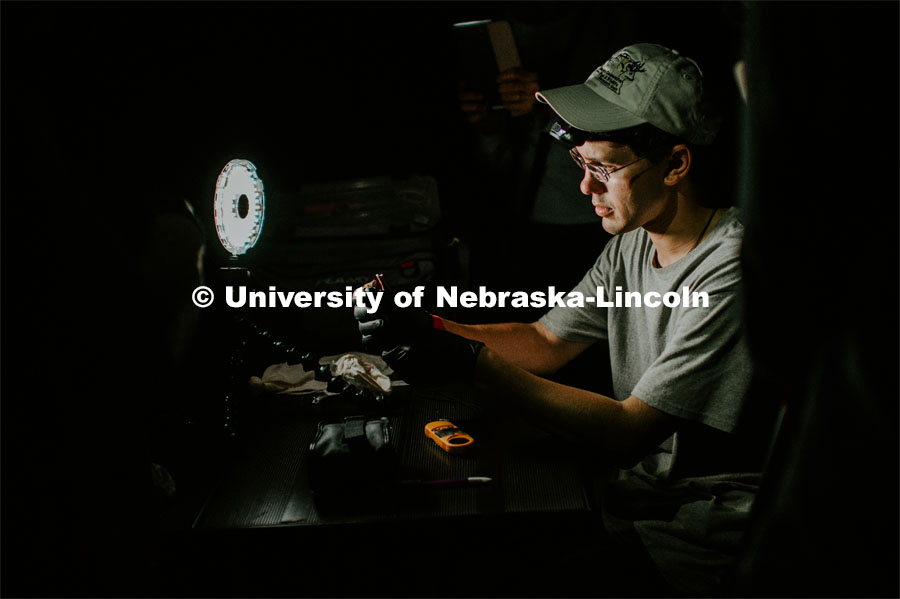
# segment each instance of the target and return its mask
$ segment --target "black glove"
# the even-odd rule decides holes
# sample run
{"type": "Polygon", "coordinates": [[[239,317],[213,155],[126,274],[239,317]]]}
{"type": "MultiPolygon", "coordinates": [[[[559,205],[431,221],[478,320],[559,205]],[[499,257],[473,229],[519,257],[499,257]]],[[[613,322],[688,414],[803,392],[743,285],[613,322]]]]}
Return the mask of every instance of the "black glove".
{"type": "Polygon", "coordinates": [[[369,313],[367,307],[361,306],[354,307],[354,316],[357,320],[364,348],[368,351],[375,352],[387,351],[403,344],[409,344],[416,341],[423,335],[434,328],[435,317],[423,309],[411,307],[407,308],[398,308],[394,302],[394,293],[385,290],[377,311],[369,313]]]}
{"type": "Polygon", "coordinates": [[[484,344],[436,328],[437,318],[421,308],[398,308],[394,302],[392,293],[386,290],[377,311],[369,313],[366,307],[354,307],[354,315],[357,320],[364,347],[369,351],[380,352],[385,361],[407,382],[440,382],[457,380],[472,381],[477,355],[484,344]]]}
{"type": "Polygon", "coordinates": [[[410,383],[428,382],[435,383],[457,381],[472,382],[478,355],[485,344],[438,329],[433,329],[420,336],[413,344],[402,344],[382,353],[383,359],[406,381],[410,383]]]}

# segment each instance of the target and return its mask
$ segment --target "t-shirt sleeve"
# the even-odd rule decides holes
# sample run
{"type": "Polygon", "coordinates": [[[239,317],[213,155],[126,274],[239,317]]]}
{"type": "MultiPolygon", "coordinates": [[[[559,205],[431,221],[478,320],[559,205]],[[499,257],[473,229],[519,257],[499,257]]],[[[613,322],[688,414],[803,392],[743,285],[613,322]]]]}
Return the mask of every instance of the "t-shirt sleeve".
{"type": "MultiPolygon", "coordinates": [[[[608,339],[607,322],[607,309],[588,304],[583,307],[558,306],[549,310],[539,321],[543,326],[563,340],[582,343],[591,343],[608,339]]],[[[613,257],[617,254],[619,239],[615,238],[608,243],[592,267],[571,291],[581,293],[583,297],[594,297],[599,286],[607,288],[606,282],[613,257]]]]}
{"type": "Polygon", "coordinates": [[[672,335],[668,338],[664,349],[643,374],[632,390],[632,395],[663,412],[682,418],[702,423],[730,433],[735,430],[751,375],[751,362],[744,337],[738,302],[741,273],[739,259],[735,257],[712,272],[707,273],[693,287],[692,291],[705,291],[709,296],[709,307],[678,307],[681,312],[672,335]]]}

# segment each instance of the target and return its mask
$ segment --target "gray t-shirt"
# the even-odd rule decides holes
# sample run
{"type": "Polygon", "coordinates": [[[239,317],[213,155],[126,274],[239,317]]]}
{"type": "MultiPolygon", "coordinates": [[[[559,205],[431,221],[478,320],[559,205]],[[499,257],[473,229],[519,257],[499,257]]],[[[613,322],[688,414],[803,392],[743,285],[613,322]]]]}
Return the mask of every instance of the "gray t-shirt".
{"type": "Polygon", "coordinates": [[[612,238],[595,264],[574,290],[592,298],[602,286],[607,301],[614,301],[615,292],[638,292],[657,301],[668,292],[677,293],[683,305],[685,287],[691,301],[695,292],[708,294],[708,306],[648,307],[557,307],[548,312],[540,322],[562,339],[579,342],[609,341],[615,399],[623,400],[632,395],[663,412],[681,418],[675,433],[634,467],[620,471],[618,478],[604,493],[604,514],[610,527],[634,529],[668,581],[688,592],[713,593],[723,571],[734,556],[758,482],[760,458],[757,445],[750,451],[739,430],[752,368],[743,335],[738,300],[741,271],[739,254],[743,232],[736,207],[725,212],[707,238],[683,258],[665,268],[654,266],[655,249],[646,231],[640,229],[612,238]]]}

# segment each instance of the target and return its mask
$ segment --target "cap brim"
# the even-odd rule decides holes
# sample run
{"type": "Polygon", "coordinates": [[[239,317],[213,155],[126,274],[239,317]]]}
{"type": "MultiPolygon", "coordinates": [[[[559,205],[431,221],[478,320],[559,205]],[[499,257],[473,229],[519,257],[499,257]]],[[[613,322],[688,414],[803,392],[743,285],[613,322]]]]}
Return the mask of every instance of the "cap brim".
{"type": "Polygon", "coordinates": [[[536,96],[538,100],[549,105],[562,119],[575,128],[590,132],[600,132],[613,131],[638,125],[648,122],[643,119],[603,98],[586,85],[580,84],[538,92],[536,96]]]}

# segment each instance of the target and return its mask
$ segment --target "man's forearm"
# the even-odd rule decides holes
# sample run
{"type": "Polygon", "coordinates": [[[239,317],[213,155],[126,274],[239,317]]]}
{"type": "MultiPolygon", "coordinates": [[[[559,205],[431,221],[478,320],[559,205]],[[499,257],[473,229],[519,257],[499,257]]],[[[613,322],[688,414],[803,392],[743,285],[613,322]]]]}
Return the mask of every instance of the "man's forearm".
{"type": "Polygon", "coordinates": [[[464,324],[442,319],[443,327],[449,332],[471,339],[482,342],[494,352],[508,362],[536,375],[545,375],[553,373],[568,361],[570,357],[554,350],[551,343],[534,324],[524,323],[464,324]]]}
{"type": "Polygon", "coordinates": [[[526,414],[535,424],[568,440],[604,454],[620,465],[629,465],[670,435],[674,429],[674,419],[632,397],[619,401],[600,394],[550,381],[525,371],[511,363],[489,348],[484,348],[477,359],[475,382],[485,387],[501,401],[509,403],[526,414]]]}

